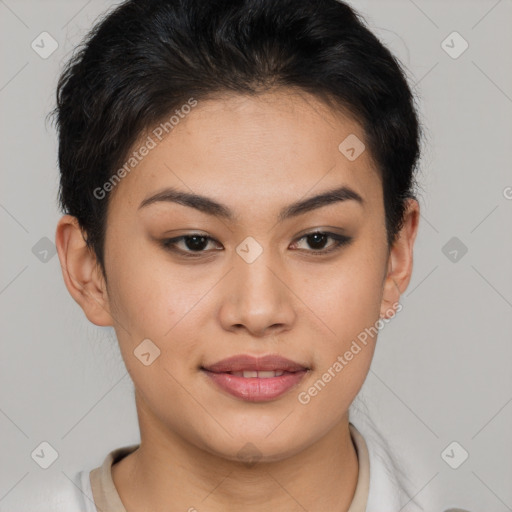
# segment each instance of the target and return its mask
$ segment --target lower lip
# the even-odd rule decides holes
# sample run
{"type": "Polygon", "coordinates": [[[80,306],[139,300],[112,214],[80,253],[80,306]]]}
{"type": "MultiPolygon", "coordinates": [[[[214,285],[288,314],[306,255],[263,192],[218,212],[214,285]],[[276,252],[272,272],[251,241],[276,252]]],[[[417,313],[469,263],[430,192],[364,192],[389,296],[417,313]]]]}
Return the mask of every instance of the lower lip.
{"type": "Polygon", "coordinates": [[[280,376],[265,378],[249,378],[241,377],[226,373],[216,373],[205,370],[202,370],[215,384],[225,391],[236,397],[249,401],[262,402],[272,400],[282,395],[297,385],[308,371],[306,370],[290,373],[286,373],[280,376]]]}

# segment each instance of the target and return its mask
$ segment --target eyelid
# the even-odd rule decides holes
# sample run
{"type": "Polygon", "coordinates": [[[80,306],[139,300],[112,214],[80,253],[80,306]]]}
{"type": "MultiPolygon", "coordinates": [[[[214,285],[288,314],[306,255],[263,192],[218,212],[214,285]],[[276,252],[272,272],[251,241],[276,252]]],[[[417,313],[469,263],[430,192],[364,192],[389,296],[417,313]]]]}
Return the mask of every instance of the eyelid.
{"type": "Polygon", "coordinates": [[[196,232],[192,232],[168,239],[164,239],[162,242],[163,247],[171,252],[191,258],[203,257],[207,254],[213,251],[186,251],[173,247],[179,242],[188,238],[199,237],[207,239],[208,242],[213,242],[222,245],[222,244],[212,237],[204,233],[196,232]]]}
{"type": "Polygon", "coordinates": [[[353,237],[346,235],[331,232],[326,230],[320,229],[315,229],[314,231],[308,232],[301,236],[295,239],[294,245],[309,236],[317,234],[325,235],[329,238],[333,239],[336,242],[326,249],[316,250],[298,250],[312,256],[326,256],[329,254],[337,252],[345,246],[349,245],[353,241],[353,237]]]}

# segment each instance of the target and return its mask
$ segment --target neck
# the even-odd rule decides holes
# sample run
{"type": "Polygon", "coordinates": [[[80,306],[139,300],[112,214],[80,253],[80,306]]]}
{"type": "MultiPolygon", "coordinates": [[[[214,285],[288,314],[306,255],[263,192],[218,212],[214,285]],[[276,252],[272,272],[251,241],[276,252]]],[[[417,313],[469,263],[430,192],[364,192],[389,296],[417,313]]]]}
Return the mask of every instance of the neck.
{"type": "Polygon", "coordinates": [[[358,474],[357,454],[350,435],[348,415],[316,442],[292,456],[275,461],[259,461],[252,463],[229,460],[199,447],[167,429],[152,416],[139,398],[137,405],[141,435],[140,448],[112,466],[112,478],[127,512],[144,510],[191,511],[206,509],[211,512],[240,509],[245,512],[282,511],[307,511],[312,512],[329,510],[343,512],[348,510],[356,489],[358,474]]]}

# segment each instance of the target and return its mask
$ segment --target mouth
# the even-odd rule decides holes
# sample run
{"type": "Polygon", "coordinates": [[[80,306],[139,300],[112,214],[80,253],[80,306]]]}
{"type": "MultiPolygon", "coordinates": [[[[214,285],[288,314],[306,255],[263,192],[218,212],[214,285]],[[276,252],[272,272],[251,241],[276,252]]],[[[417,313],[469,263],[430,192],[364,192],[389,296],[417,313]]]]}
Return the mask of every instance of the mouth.
{"type": "Polygon", "coordinates": [[[224,359],[210,365],[201,366],[201,369],[216,373],[227,373],[248,372],[252,371],[261,372],[272,371],[277,372],[282,371],[291,373],[310,369],[307,366],[276,354],[263,356],[253,356],[249,354],[241,354],[224,359]]]}
{"type": "Polygon", "coordinates": [[[284,370],[274,371],[263,371],[243,370],[245,371],[227,372],[215,372],[218,373],[224,373],[232,375],[239,377],[248,378],[271,378],[280,376],[286,373],[295,373],[293,372],[285,372],[284,370]]]}
{"type": "Polygon", "coordinates": [[[243,400],[255,402],[263,402],[276,399],[297,386],[311,368],[277,355],[273,355],[262,357],[256,357],[248,355],[241,355],[225,359],[214,364],[200,367],[200,369],[218,389],[243,400]]]}

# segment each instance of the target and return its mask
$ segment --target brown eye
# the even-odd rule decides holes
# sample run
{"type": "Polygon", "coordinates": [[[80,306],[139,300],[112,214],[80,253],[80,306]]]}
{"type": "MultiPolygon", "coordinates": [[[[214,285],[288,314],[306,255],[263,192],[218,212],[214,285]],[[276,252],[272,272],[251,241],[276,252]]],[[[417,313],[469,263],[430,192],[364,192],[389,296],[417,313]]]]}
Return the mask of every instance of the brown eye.
{"type": "Polygon", "coordinates": [[[166,249],[177,253],[181,253],[188,257],[195,257],[203,255],[201,254],[211,251],[204,251],[210,242],[216,242],[213,238],[200,234],[191,234],[165,240],[161,243],[166,249]],[[177,245],[182,243],[181,248],[177,245]]]}
{"type": "Polygon", "coordinates": [[[207,245],[207,237],[201,236],[186,236],[188,237],[184,237],[184,242],[186,247],[191,250],[194,251],[199,251],[204,250],[204,249],[207,245]]]}
{"type": "Polygon", "coordinates": [[[332,252],[348,244],[352,241],[352,237],[348,237],[343,235],[327,232],[316,231],[303,236],[294,245],[303,240],[306,240],[309,247],[314,249],[307,252],[320,255],[332,252]],[[334,240],[327,249],[325,247],[329,239],[334,240]]]}

